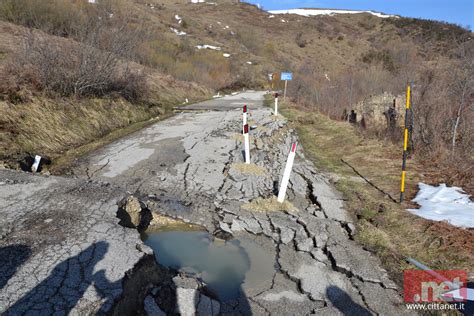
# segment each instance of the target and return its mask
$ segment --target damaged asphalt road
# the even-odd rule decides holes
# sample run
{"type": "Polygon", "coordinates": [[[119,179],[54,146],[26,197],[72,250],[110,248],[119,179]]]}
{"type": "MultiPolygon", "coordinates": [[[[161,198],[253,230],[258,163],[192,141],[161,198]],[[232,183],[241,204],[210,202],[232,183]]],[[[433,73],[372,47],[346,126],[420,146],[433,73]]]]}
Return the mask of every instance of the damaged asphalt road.
{"type": "Polygon", "coordinates": [[[0,222],[1,226],[0,255],[0,313],[8,315],[31,314],[107,314],[125,314],[146,313],[153,315],[180,313],[184,315],[251,314],[257,315],[320,314],[346,314],[357,315],[406,313],[395,284],[390,280],[377,259],[353,241],[354,224],[344,209],[341,196],[304,156],[304,149],[299,149],[291,177],[287,197],[293,208],[285,211],[252,209],[252,203],[258,199],[271,200],[280,180],[291,143],[297,140],[296,132],[288,127],[283,117],[273,118],[270,109],[262,107],[263,92],[249,92],[196,105],[191,108],[212,109],[224,103],[226,111],[184,112],[113,143],[79,160],[75,169],[75,178],[49,177],[5,170],[0,170],[0,222]],[[251,239],[274,258],[275,270],[268,279],[258,284],[242,282],[242,295],[238,299],[222,302],[206,291],[199,279],[163,268],[154,262],[151,249],[144,245],[137,230],[118,225],[117,203],[129,194],[138,197],[148,211],[203,226],[211,235],[251,239]],[[241,108],[244,103],[250,107],[250,124],[257,127],[250,132],[253,170],[242,169],[241,108]]]}

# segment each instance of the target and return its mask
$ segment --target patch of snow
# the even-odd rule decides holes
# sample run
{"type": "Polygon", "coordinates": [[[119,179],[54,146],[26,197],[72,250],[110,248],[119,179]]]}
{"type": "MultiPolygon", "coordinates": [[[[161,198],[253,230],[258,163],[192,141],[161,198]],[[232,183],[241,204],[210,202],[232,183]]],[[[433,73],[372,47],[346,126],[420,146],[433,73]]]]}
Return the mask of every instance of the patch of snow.
{"type": "Polygon", "coordinates": [[[281,22],[286,23],[284,22],[288,22],[283,19],[281,19],[281,22]]]}
{"type": "Polygon", "coordinates": [[[183,36],[187,35],[187,33],[182,31],[180,31],[174,28],[170,28],[175,34],[179,36],[183,36]]]}
{"type": "Polygon", "coordinates": [[[191,0],[191,3],[205,3],[205,0],[191,0]]]}
{"type": "Polygon", "coordinates": [[[268,18],[274,18],[275,16],[276,15],[272,15],[268,16],[268,18]]]}
{"type": "Polygon", "coordinates": [[[217,98],[221,97],[220,94],[220,92],[218,92],[218,94],[213,96],[213,98],[217,98]]]}
{"type": "Polygon", "coordinates": [[[225,53],[222,55],[226,58],[228,58],[232,55],[231,54],[225,53]]]}
{"type": "Polygon", "coordinates": [[[227,25],[226,24],[225,29],[229,29],[229,26],[227,25]]]}
{"type": "Polygon", "coordinates": [[[201,49],[208,49],[220,51],[221,49],[221,47],[218,47],[210,45],[197,45],[196,48],[201,49]]]}
{"type": "Polygon", "coordinates": [[[240,92],[232,92],[231,95],[233,96],[238,94],[240,92]]]}
{"type": "Polygon", "coordinates": [[[182,24],[182,18],[180,16],[176,14],[175,17],[175,19],[179,22],[177,23],[182,24]]]}
{"type": "Polygon", "coordinates": [[[313,16],[324,15],[345,14],[368,13],[381,18],[397,17],[398,16],[385,14],[379,12],[371,11],[344,10],[324,9],[291,9],[287,10],[272,10],[268,13],[275,14],[294,14],[304,16],[313,16]]]}
{"type": "Polygon", "coordinates": [[[330,78],[329,78],[327,73],[325,73],[325,78],[329,81],[331,81],[330,78]]]}
{"type": "Polygon", "coordinates": [[[412,201],[422,206],[418,209],[408,209],[408,211],[416,215],[430,220],[439,221],[447,221],[453,226],[474,228],[474,203],[470,199],[470,195],[466,194],[460,187],[448,187],[444,184],[440,184],[438,187],[425,184],[419,182],[419,191],[416,196],[412,201]]]}
{"type": "Polygon", "coordinates": [[[250,61],[245,62],[250,65],[254,64],[250,61]]]}

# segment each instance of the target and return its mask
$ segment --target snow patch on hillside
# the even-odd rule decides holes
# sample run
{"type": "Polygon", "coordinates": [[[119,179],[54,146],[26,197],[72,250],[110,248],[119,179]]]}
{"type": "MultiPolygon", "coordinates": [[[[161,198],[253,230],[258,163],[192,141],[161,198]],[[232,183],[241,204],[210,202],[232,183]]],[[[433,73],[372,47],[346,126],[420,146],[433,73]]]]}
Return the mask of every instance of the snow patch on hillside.
{"type": "Polygon", "coordinates": [[[304,16],[313,16],[324,15],[345,14],[368,13],[381,18],[397,17],[398,16],[385,14],[373,11],[367,11],[345,10],[323,9],[291,9],[287,10],[272,10],[267,12],[273,14],[294,14],[304,16]]]}
{"type": "Polygon", "coordinates": [[[187,33],[182,31],[180,31],[174,28],[170,28],[175,34],[179,36],[183,36],[187,35],[187,33]]]}
{"type": "Polygon", "coordinates": [[[420,209],[408,209],[408,211],[416,215],[430,220],[439,221],[446,221],[455,226],[474,228],[474,204],[470,199],[470,195],[466,194],[460,187],[448,187],[444,184],[440,184],[438,187],[425,184],[419,182],[419,191],[413,201],[420,205],[420,209]]]}
{"type": "Polygon", "coordinates": [[[214,46],[210,45],[197,45],[196,48],[201,49],[208,49],[220,51],[221,49],[221,47],[214,46]]]}

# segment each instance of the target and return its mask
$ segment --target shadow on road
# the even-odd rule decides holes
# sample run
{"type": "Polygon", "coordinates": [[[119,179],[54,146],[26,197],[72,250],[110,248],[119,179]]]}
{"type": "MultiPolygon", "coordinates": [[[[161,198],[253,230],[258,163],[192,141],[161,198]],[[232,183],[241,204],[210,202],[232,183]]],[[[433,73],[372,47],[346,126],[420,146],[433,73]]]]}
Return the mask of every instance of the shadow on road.
{"type": "MultiPolygon", "coordinates": [[[[93,283],[97,291],[104,299],[107,289],[112,289],[116,287],[107,280],[103,270],[93,273],[95,265],[103,259],[108,250],[108,243],[102,241],[93,244],[75,256],[71,257],[55,266],[49,276],[38,284],[10,307],[3,315],[18,315],[33,311],[38,315],[57,314],[68,314],[82,297],[89,286],[93,283]]],[[[35,282],[32,276],[29,280],[24,280],[25,286],[30,282],[35,282]]],[[[113,304],[111,302],[105,302],[102,307],[113,304]]]]}
{"type": "Polygon", "coordinates": [[[365,308],[352,300],[352,298],[343,290],[336,286],[331,286],[326,289],[326,294],[329,299],[334,307],[338,309],[342,314],[347,315],[355,316],[356,315],[371,315],[371,313],[365,308]]]}
{"type": "Polygon", "coordinates": [[[31,250],[28,246],[19,244],[20,245],[13,245],[5,246],[0,248],[0,290],[6,285],[8,281],[16,272],[19,267],[29,258],[31,254],[31,250]]]}

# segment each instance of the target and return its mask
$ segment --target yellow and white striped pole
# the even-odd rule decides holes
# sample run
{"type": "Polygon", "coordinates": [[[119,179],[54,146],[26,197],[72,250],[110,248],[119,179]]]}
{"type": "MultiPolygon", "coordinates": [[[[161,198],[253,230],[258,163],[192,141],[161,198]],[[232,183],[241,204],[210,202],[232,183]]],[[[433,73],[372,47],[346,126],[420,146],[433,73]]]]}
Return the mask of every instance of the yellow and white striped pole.
{"type": "Polygon", "coordinates": [[[404,199],[405,188],[406,168],[406,161],[408,153],[409,131],[408,127],[409,125],[408,118],[409,120],[409,115],[411,104],[411,86],[407,84],[406,97],[406,102],[405,123],[404,134],[403,151],[402,172],[401,176],[400,195],[400,203],[402,203],[404,199]]]}

